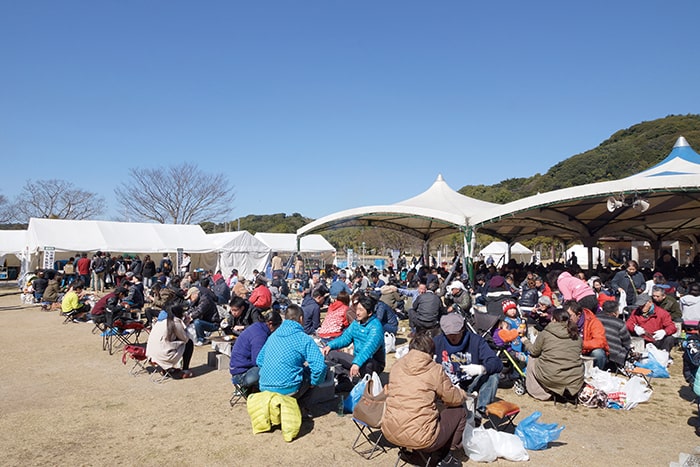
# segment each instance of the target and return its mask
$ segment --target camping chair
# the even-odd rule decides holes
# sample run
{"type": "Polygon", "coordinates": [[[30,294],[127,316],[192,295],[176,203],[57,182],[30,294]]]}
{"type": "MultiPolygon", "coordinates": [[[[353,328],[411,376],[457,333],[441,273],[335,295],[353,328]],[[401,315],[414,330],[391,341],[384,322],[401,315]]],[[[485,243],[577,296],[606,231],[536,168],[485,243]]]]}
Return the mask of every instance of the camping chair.
{"type": "Polygon", "coordinates": [[[428,467],[434,464],[433,456],[438,454],[436,453],[428,453],[418,450],[414,450],[403,447],[399,447],[397,458],[394,467],[410,465],[415,465],[428,467]]]}
{"type": "Polygon", "coordinates": [[[152,371],[150,375],[150,381],[156,384],[161,384],[172,378],[172,373],[173,368],[167,369],[163,369],[161,366],[154,362],[149,360],[150,364],[152,367],[152,371]]]}
{"type": "Polygon", "coordinates": [[[126,345],[123,350],[122,362],[125,366],[127,363],[127,358],[133,360],[133,366],[129,370],[129,374],[132,376],[136,376],[143,372],[148,372],[146,365],[148,359],[145,352],[145,347],[138,345],[126,345]]]}
{"type": "Polygon", "coordinates": [[[486,412],[487,420],[483,425],[485,429],[489,423],[497,431],[502,431],[510,430],[514,433],[515,427],[514,420],[520,412],[520,407],[516,404],[503,400],[486,405],[486,412]]]}
{"type": "Polygon", "coordinates": [[[249,392],[239,384],[235,382],[233,382],[234,389],[231,397],[229,401],[231,407],[233,407],[242,401],[246,401],[249,394],[249,392]]]}
{"type": "Polygon", "coordinates": [[[120,310],[113,311],[105,310],[106,315],[105,329],[102,333],[103,341],[103,350],[108,350],[110,355],[113,354],[113,350],[115,346],[115,338],[117,343],[121,343],[125,346],[139,344],[140,333],[144,330],[148,331],[145,326],[141,321],[130,321],[123,318],[120,310]]]}
{"type": "Polygon", "coordinates": [[[385,453],[386,449],[381,443],[383,439],[383,434],[380,427],[374,427],[354,417],[351,419],[359,431],[359,432],[352,445],[352,449],[366,459],[371,460],[375,453],[379,453],[379,450],[385,453]]]}

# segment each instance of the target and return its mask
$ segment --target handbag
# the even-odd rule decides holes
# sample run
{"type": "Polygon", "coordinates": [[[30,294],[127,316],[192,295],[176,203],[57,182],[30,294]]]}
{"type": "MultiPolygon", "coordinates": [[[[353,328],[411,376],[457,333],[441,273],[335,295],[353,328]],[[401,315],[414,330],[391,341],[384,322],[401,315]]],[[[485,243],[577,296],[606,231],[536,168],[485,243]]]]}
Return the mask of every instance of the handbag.
{"type": "Polygon", "coordinates": [[[385,408],[387,395],[386,391],[381,391],[377,396],[373,395],[372,387],[374,382],[370,379],[365,386],[364,392],[354,408],[353,415],[356,419],[374,428],[380,427],[385,408]]]}

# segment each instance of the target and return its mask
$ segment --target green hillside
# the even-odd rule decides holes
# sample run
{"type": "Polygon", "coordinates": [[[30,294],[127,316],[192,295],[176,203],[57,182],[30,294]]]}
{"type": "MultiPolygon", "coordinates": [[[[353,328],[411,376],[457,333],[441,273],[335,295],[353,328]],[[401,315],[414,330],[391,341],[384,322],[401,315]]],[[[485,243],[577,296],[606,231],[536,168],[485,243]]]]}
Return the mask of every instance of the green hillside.
{"type": "Polygon", "coordinates": [[[627,129],[618,131],[596,148],[568,158],[552,167],[544,174],[536,174],[530,177],[507,179],[493,185],[466,185],[458,191],[467,196],[491,202],[504,203],[543,192],[600,181],[619,179],[642,171],[659,162],[667,156],[679,136],[684,136],[695,149],[700,148],[700,115],[671,116],[637,124],[627,129]]]}

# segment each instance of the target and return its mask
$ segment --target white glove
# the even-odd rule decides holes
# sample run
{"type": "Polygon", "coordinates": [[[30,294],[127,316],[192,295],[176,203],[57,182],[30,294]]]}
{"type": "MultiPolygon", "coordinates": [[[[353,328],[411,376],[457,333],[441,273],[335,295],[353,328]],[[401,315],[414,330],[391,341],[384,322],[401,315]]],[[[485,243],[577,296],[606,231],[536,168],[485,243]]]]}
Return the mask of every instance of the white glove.
{"type": "Polygon", "coordinates": [[[634,328],[635,333],[639,336],[643,336],[646,332],[645,329],[638,325],[635,325],[634,328]]]}
{"type": "Polygon", "coordinates": [[[485,374],[486,370],[483,365],[473,364],[469,364],[467,365],[461,365],[460,368],[466,375],[471,377],[485,374]]]}
{"type": "Polygon", "coordinates": [[[658,341],[662,339],[666,336],[666,331],[662,329],[658,330],[653,333],[654,340],[658,341]]]}

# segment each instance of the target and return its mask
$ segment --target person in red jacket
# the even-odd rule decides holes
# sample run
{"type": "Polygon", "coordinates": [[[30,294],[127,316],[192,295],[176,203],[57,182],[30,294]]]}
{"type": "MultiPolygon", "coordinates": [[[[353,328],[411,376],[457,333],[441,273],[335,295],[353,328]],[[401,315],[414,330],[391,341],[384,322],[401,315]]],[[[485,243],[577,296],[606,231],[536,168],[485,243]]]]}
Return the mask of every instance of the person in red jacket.
{"type": "Polygon", "coordinates": [[[270,289],[266,286],[267,282],[264,276],[258,275],[255,280],[255,287],[249,298],[249,302],[255,307],[262,311],[264,311],[270,308],[272,304],[272,297],[270,289]]]}
{"type": "Polygon", "coordinates": [[[670,352],[675,343],[674,333],[676,333],[677,329],[668,312],[654,303],[648,294],[639,294],[634,303],[636,309],[631,314],[626,323],[627,328],[633,336],[640,336],[647,342],[653,343],[658,348],[670,352]]]}
{"type": "Polygon", "coordinates": [[[597,317],[589,310],[582,307],[576,300],[569,300],[564,302],[563,308],[569,313],[570,317],[577,324],[582,341],[582,355],[588,355],[593,358],[594,366],[602,370],[604,369],[607,363],[607,355],[609,352],[609,346],[606,338],[605,329],[603,325],[597,317]]]}

